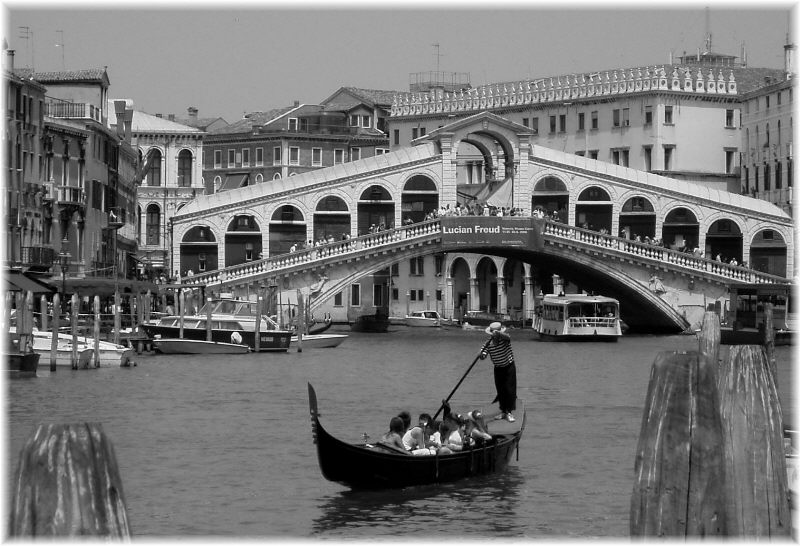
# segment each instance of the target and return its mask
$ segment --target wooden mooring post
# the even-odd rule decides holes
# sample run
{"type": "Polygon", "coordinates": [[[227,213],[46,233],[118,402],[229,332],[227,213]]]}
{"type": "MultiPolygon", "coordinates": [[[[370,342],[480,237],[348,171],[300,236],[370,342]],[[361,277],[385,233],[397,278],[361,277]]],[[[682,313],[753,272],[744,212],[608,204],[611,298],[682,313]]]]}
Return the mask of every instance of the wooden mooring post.
{"type": "Polygon", "coordinates": [[[130,531],[122,484],[112,444],[98,422],[71,425],[39,425],[20,452],[18,465],[14,476],[9,523],[9,536],[13,538],[70,538],[103,537],[107,539],[130,539],[130,531]]]}
{"type": "Polygon", "coordinates": [[[705,314],[698,352],[660,352],[653,363],[635,461],[635,480],[631,502],[630,531],[632,536],[695,538],[717,536],[749,538],[788,537],[791,531],[781,413],[773,374],[768,368],[764,347],[758,346],[734,346],[719,360],[719,320],[713,312],[705,314]]]}

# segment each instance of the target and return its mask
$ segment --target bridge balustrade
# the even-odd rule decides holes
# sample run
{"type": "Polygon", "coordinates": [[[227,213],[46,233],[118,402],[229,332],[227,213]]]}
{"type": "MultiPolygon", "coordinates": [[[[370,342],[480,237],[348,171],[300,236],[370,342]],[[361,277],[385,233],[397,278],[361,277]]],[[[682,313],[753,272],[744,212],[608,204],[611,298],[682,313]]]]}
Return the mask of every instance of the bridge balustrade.
{"type": "Polygon", "coordinates": [[[441,228],[438,219],[413,224],[386,230],[349,239],[341,240],[272,257],[236,265],[220,270],[206,272],[182,279],[183,284],[198,285],[206,285],[265,274],[273,271],[292,267],[313,262],[321,259],[353,253],[383,246],[403,240],[433,233],[441,233],[441,228]]]}
{"type": "Polygon", "coordinates": [[[695,270],[709,273],[741,282],[760,283],[776,283],[787,282],[783,277],[756,271],[749,268],[720,262],[707,258],[655,245],[623,238],[607,234],[602,234],[589,229],[571,226],[546,219],[545,224],[544,234],[564,239],[569,239],[601,247],[617,250],[624,253],[664,262],[695,270]]]}
{"type": "MultiPolygon", "coordinates": [[[[435,219],[344,240],[340,240],[285,254],[199,274],[181,280],[184,284],[197,285],[207,285],[247,278],[313,262],[317,260],[359,252],[384,246],[403,240],[441,232],[439,219],[435,219]]],[[[740,282],[763,283],[777,283],[788,282],[782,277],[760,272],[741,266],[737,266],[647,243],[627,239],[546,219],[543,235],[551,237],[575,241],[651,260],[659,261],[697,271],[724,277],[740,282]]]]}

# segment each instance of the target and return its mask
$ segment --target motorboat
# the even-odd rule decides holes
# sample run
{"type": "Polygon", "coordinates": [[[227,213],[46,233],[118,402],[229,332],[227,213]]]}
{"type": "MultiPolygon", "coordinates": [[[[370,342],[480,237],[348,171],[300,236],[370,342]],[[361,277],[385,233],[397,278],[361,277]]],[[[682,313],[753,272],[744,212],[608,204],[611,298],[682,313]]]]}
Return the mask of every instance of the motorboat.
{"type": "Polygon", "coordinates": [[[505,326],[511,328],[519,328],[523,327],[523,320],[512,319],[510,314],[498,313],[484,311],[466,311],[461,320],[462,329],[477,329],[484,330],[490,324],[494,322],[500,322],[505,326]]]}
{"type": "MultiPolygon", "coordinates": [[[[321,334],[304,334],[302,337],[302,348],[331,348],[339,346],[349,335],[343,334],[330,334],[325,333],[321,334]]],[[[293,335],[291,339],[291,343],[296,345],[299,341],[298,336],[293,335]]]]}
{"type": "Polygon", "coordinates": [[[250,347],[242,343],[238,344],[191,339],[170,338],[164,339],[153,339],[153,345],[155,350],[163,354],[246,354],[250,352],[250,347]]]}
{"type": "Polygon", "coordinates": [[[388,314],[378,309],[374,314],[367,314],[359,315],[355,320],[350,322],[351,331],[356,332],[383,333],[387,333],[389,326],[389,318],[388,314]]]}
{"type": "Polygon", "coordinates": [[[36,376],[40,354],[34,351],[30,343],[23,341],[20,347],[20,339],[24,339],[25,336],[9,333],[8,345],[5,348],[3,355],[6,371],[9,377],[13,378],[32,377],[36,376]]]}
{"type": "MultiPolygon", "coordinates": [[[[141,327],[150,339],[186,339],[247,345],[251,350],[255,350],[255,338],[257,307],[256,302],[227,298],[211,299],[195,314],[182,317],[178,315],[168,315],[152,321],[143,323],[141,327]],[[211,318],[211,325],[207,323],[209,314],[211,318]],[[209,341],[208,328],[211,334],[209,341]]],[[[292,333],[290,330],[280,329],[277,323],[270,317],[262,314],[259,325],[259,351],[284,352],[288,350],[292,333]]]]}
{"type": "MultiPolygon", "coordinates": [[[[52,345],[52,334],[49,332],[33,331],[33,350],[40,355],[40,361],[44,367],[49,367],[51,359],[52,345]]],[[[71,336],[64,334],[59,334],[56,346],[56,353],[55,364],[59,367],[72,367],[73,344],[71,336]]],[[[81,368],[87,368],[92,367],[93,349],[80,341],[75,345],[77,360],[74,367],[81,368]]]]}
{"type": "MultiPolygon", "coordinates": [[[[92,353],[90,359],[90,366],[99,367],[129,367],[134,365],[134,352],[132,348],[117,344],[107,341],[99,340],[98,344],[99,362],[95,362],[95,357],[94,353],[95,345],[95,341],[93,337],[77,336],[78,345],[84,346],[90,349],[92,353]]],[[[40,339],[38,346],[42,348],[46,345],[49,350],[53,333],[34,329],[33,334],[35,340],[40,339]]],[[[71,335],[67,333],[60,332],[58,335],[59,343],[71,344],[73,339],[71,335]]]]}
{"type": "Polygon", "coordinates": [[[600,341],[617,341],[622,334],[618,300],[609,297],[580,294],[550,294],[543,296],[541,305],[537,307],[533,327],[540,340],[577,340],[600,341]]]}
{"type": "Polygon", "coordinates": [[[406,325],[412,327],[440,327],[442,320],[438,312],[434,310],[423,310],[419,311],[414,311],[407,315],[406,316],[406,325]]]}

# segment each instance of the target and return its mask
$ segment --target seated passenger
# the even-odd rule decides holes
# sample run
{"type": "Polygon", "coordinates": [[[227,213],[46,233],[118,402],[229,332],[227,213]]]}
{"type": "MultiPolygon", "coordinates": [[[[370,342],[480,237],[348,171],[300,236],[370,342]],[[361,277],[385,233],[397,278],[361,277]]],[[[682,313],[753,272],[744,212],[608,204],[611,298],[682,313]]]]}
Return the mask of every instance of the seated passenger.
{"type": "Polygon", "coordinates": [[[383,435],[379,443],[396,449],[405,452],[407,452],[402,440],[403,428],[404,427],[402,419],[397,416],[391,419],[390,424],[389,431],[383,435]]]}
{"type": "Polygon", "coordinates": [[[475,443],[477,444],[492,440],[492,436],[488,432],[483,415],[479,410],[474,410],[466,413],[466,418],[465,437],[469,440],[470,444],[475,443]]]}
{"type": "Polygon", "coordinates": [[[411,421],[411,416],[409,412],[404,410],[398,414],[398,418],[399,416],[403,422],[403,431],[400,435],[404,435],[409,428],[411,421]]]}
{"type": "Polygon", "coordinates": [[[424,455],[431,454],[429,437],[432,432],[432,420],[430,415],[426,413],[421,413],[417,425],[407,430],[402,439],[405,449],[416,455],[424,455]]]}

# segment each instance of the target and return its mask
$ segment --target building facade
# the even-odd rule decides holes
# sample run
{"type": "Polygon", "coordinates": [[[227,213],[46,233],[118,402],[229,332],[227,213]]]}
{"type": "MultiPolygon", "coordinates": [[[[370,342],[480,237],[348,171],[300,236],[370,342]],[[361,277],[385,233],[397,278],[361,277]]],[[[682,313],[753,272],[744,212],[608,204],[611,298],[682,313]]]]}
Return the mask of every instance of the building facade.
{"type": "Polygon", "coordinates": [[[766,80],[763,86],[743,95],[742,100],[742,149],[741,192],[770,202],[782,208],[791,215],[793,207],[793,88],[796,82],[796,76],[793,67],[793,60],[794,45],[786,45],[785,50],[785,76],[777,80],[766,80]]]}
{"type": "Polygon", "coordinates": [[[20,160],[15,169],[15,195],[8,198],[18,206],[7,209],[17,219],[15,233],[10,239],[9,254],[11,261],[50,277],[53,282],[69,292],[85,286],[92,286],[97,294],[105,286],[111,288],[132,279],[128,256],[135,254],[134,221],[135,216],[134,179],[137,157],[128,140],[109,126],[106,105],[109,83],[107,72],[103,69],[34,73],[27,69],[12,71],[15,77],[7,79],[15,103],[24,109],[14,113],[22,123],[23,133],[11,155],[20,160]],[[20,79],[27,83],[19,88],[20,79]]]}
{"type": "MultiPolygon", "coordinates": [[[[196,128],[180,124],[162,117],[135,110],[128,100],[132,114],[128,129],[131,143],[136,152],[140,166],[135,187],[137,208],[135,214],[135,231],[138,248],[136,268],[139,275],[148,280],[177,277],[177,272],[171,266],[170,258],[171,246],[171,217],[186,203],[203,193],[202,159],[204,132],[196,128]]],[[[120,120],[112,115],[111,124],[119,126],[120,120]]]]}

